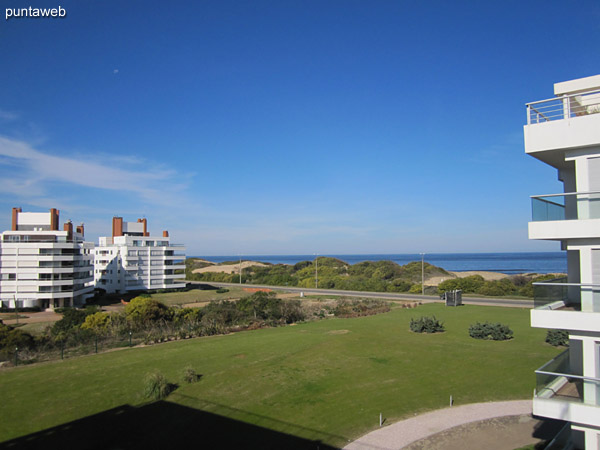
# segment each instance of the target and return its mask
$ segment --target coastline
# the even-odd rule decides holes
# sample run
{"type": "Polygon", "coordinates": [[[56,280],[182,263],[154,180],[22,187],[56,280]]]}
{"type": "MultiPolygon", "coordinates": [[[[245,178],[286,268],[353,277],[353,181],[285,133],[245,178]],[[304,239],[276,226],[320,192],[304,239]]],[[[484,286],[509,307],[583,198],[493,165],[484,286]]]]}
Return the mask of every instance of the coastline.
{"type": "MultiPolygon", "coordinates": [[[[457,274],[471,272],[501,273],[507,276],[512,275],[534,273],[540,274],[557,273],[566,273],[567,269],[566,258],[566,252],[516,252],[494,253],[427,253],[423,255],[425,262],[457,274]]],[[[232,262],[249,260],[267,264],[280,264],[293,265],[302,261],[312,261],[317,257],[313,254],[295,255],[248,255],[212,256],[188,256],[188,258],[200,259],[213,264],[217,264],[227,261],[232,262]]],[[[330,254],[317,255],[321,257],[330,257],[339,259],[351,265],[367,261],[375,262],[385,260],[394,262],[400,265],[404,265],[415,261],[421,261],[421,254],[407,254],[348,254],[344,255],[330,254]]]]}

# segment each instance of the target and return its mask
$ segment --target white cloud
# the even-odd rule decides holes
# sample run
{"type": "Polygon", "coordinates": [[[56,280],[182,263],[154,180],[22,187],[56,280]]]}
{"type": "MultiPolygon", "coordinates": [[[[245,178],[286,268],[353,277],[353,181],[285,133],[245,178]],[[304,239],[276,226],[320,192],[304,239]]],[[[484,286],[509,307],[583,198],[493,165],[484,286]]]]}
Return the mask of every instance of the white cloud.
{"type": "Polygon", "coordinates": [[[0,119],[4,120],[9,121],[15,120],[19,118],[19,114],[14,112],[4,110],[0,110],[0,119]]]}
{"type": "Polygon", "coordinates": [[[44,195],[57,183],[64,183],[76,186],[106,190],[135,195],[141,200],[153,204],[172,205],[174,201],[181,200],[181,195],[187,187],[175,179],[177,175],[175,171],[161,167],[152,168],[141,171],[128,168],[123,158],[106,157],[103,162],[84,157],[55,156],[42,152],[25,142],[0,136],[0,166],[10,166],[11,170],[7,171],[0,182],[0,192],[22,196],[37,197],[44,195]]]}

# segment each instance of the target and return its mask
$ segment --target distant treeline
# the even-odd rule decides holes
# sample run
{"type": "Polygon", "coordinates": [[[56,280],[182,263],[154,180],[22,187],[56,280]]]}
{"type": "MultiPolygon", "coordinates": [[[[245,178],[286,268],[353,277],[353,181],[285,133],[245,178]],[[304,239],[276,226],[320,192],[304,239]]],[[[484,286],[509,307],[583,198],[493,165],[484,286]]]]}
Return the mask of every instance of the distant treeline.
{"type": "MultiPolygon", "coordinates": [[[[352,265],[333,257],[318,257],[316,261],[303,261],[293,265],[280,264],[248,267],[242,270],[241,277],[242,283],[315,288],[315,275],[317,271],[318,288],[382,292],[398,292],[421,293],[422,261],[411,262],[403,266],[391,261],[365,261],[352,265]]],[[[440,283],[438,287],[426,287],[425,292],[429,294],[442,293],[447,290],[462,289],[464,293],[473,293],[494,296],[517,295],[533,297],[532,281],[553,278],[553,276],[514,275],[498,281],[486,281],[479,274],[464,278],[451,278],[440,283]]],[[[236,283],[240,282],[240,273],[213,272],[193,273],[193,270],[206,266],[205,262],[190,257],[186,261],[186,280],[213,282],[236,283]]],[[[443,277],[453,277],[445,269],[424,262],[424,271],[425,279],[438,276],[443,277]]]]}

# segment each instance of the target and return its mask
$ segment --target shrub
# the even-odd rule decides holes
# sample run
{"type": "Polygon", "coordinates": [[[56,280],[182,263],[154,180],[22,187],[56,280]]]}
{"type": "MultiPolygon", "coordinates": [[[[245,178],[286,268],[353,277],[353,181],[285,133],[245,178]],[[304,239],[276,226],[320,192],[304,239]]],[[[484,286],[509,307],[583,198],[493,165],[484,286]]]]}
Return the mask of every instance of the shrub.
{"type": "Polygon", "coordinates": [[[153,400],[160,400],[168,396],[176,387],[176,385],[169,383],[165,376],[159,372],[154,372],[146,375],[145,380],[144,392],[144,396],[153,400]]]}
{"type": "Polygon", "coordinates": [[[186,383],[193,383],[198,381],[201,377],[192,367],[186,367],[184,371],[183,378],[186,383]]]}
{"type": "Polygon", "coordinates": [[[445,330],[444,325],[437,319],[433,316],[423,316],[418,319],[411,318],[410,326],[410,330],[414,332],[421,333],[429,333],[444,332],[445,330]]]}
{"type": "Polygon", "coordinates": [[[172,311],[165,305],[158,301],[153,299],[146,295],[143,294],[131,300],[125,307],[125,312],[127,319],[132,325],[140,327],[144,325],[148,325],[153,322],[156,322],[162,319],[167,320],[171,320],[172,316],[172,311]]]}
{"type": "Polygon", "coordinates": [[[229,289],[224,288],[220,288],[216,290],[216,293],[222,294],[220,293],[225,293],[229,292],[229,289]]]}
{"type": "Polygon", "coordinates": [[[547,335],[545,341],[546,342],[553,346],[562,346],[569,347],[569,338],[568,331],[564,330],[548,330],[547,335]]]}
{"type": "Polygon", "coordinates": [[[80,325],[82,329],[88,329],[98,333],[106,332],[110,324],[110,318],[109,314],[101,312],[97,312],[86,316],[84,323],[80,325]]]}
{"type": "Polygon", "coordinates": [[[419,284],[414,284],[410,287],[408,292],[410,293],[421,294],[422,292],[422,286],[419,282],[419,284]]]}
{"type": "Polygon", "coordinates": [[[457,290],[461,290],[465,293],[475,293],[484,285],[485,281],[483,277],[479,275],[473,275],[468,277],[460,278],[450,279],[443,282],[438,285],[438,293],[441,294],[447,291],[457,290]]]}
{"type": "Polygon", "coordinates": [[[513,331],[506,325],[499,323],[487,323],[489,322],[481,323],[478,322],[469,326],[469,335],[474,338],[488,340],[508,340],[513,338],[513,331]]]}

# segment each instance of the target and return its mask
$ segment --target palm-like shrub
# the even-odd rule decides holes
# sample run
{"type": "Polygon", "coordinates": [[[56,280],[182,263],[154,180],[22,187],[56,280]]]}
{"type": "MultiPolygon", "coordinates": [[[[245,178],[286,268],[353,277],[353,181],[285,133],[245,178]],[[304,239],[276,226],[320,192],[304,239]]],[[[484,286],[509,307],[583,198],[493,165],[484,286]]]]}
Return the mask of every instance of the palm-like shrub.
{"type": "Polygon", "coordinates": [[[433,316],[423,316],[418,319],[411,318],[410,326],[410,330],[414,332],[421,333],[429,333],[444,332],[445,330],[443,323],[441,322],[433,316]]]}

